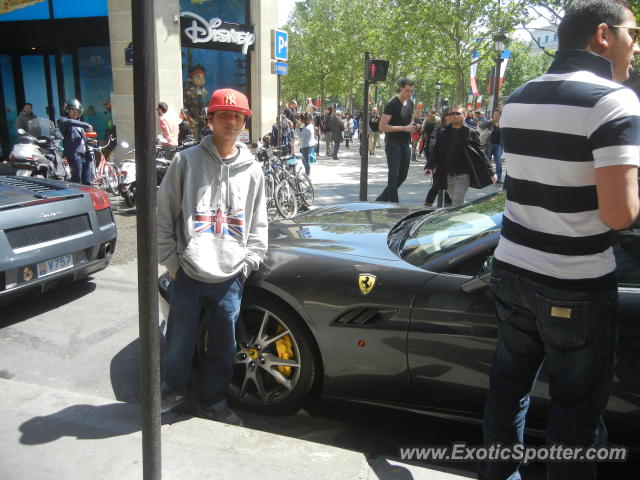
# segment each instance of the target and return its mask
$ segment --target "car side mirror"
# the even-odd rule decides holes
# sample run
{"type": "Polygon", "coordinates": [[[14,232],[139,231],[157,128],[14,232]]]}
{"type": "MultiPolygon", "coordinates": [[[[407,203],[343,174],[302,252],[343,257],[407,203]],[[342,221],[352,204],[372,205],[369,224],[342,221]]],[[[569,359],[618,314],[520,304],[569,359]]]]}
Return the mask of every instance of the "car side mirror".
{"type": "Polygon", "coordinates": [[[492,271],[493,255],[489,255],[484,262],[477,275],[470,280],[461,285],[461,289],[466,293],[475,293],[481,291],[489,286],[489,281],[492,271]]]}

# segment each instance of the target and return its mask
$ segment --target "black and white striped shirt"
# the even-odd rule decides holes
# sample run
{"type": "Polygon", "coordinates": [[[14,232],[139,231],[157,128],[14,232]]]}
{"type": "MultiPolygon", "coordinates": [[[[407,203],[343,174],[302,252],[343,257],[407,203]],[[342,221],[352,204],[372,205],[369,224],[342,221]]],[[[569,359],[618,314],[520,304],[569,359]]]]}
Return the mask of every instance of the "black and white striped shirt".
{"type": "Polygon", "coordinates": [[[615,261],[612,249],[615,234],[599,219],[598,200],[595,182],[595,168],[619,165],[638,165],[640,153],[640,104],[634,92],[611,80],[611,63],[603,57],[580,50],[558,51],[548,73],[525,84],[509,97],[501,118],[501,130],[508,173],[505,183],[507,194],[501,237],[495,253],[495,264],[542,282],[568,289],[597,289],[615,285],[615,261]]]}

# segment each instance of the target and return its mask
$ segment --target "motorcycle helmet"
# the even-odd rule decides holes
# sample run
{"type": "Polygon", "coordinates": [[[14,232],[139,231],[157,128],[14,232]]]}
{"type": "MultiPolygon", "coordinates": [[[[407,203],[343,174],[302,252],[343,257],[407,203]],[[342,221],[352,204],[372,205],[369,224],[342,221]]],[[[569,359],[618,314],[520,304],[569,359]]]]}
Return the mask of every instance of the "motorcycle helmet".
{"type": "Polygon", "coordinates": [[[67,114],[68,116],[69,110],[74,109],[79,110],[79,116],[83,116],[83,109],[82,105],[80,101],[74,98],[74,99],[66,101],[64,105],[64,110],[67,114]]]}
{"type": "Polygon", "coordinates": [[[212,95],[207,109],[207,113],[212,113],[218,111],[232,111],[241,113],[248,117],[252,116],[252,111],[250,110],[247,97],[242,93],[232,89],[226,88],[216,90],[212,95]]]}

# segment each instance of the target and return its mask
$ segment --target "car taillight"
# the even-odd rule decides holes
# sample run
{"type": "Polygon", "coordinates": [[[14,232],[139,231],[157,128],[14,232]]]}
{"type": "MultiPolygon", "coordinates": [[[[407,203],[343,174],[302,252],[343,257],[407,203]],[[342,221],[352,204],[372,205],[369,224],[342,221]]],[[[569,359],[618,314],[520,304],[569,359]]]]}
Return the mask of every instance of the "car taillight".
{"type": "Polygon", "coordinates": [[[107,193],[97,188],[93,187],[81,187],[80,190],[89,193],[93,202],[94,210],[98,211],[110,207],[110,203],[109,198],[107,193]]]}
{"type": "Polygon", "coordinates": [[[124,178],[125,177],[127,176],[127,171],[121,171],[120,174],[120,176],[124,178]]]}

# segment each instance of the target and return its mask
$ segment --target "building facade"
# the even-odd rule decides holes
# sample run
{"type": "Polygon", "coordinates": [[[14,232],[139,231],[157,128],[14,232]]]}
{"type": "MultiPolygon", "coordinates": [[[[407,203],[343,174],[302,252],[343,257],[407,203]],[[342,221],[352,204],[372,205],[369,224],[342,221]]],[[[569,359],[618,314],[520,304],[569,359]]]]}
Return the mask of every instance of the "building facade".
{"type": "MultiPolygon", "coordinates": [[[[120,140],[134,141],[133,59],[132,54],[131,0],[5,0],[0,8],[0,133],[1,157],[5,159],[17,138],[15,124],[17,116],[25,102],[32,103],[34,114],[56,120],[61,114],[65,99],[78,98],[84,105],[84,120],[92,124],[102,138],[115,132],[120,140]]],[[[235,88],[247,94],[255,114],[248,128],[252,140],[257,140],[262,132],[269,131],[277,113],[277,79],[271,73],[271,31],[277,24],[277,0],[154,0],[156,73],[155,89],[157,100],[166,102],[176,113],[184,108],[198,120],[213,90],[224,87],[235,88]]]]}

